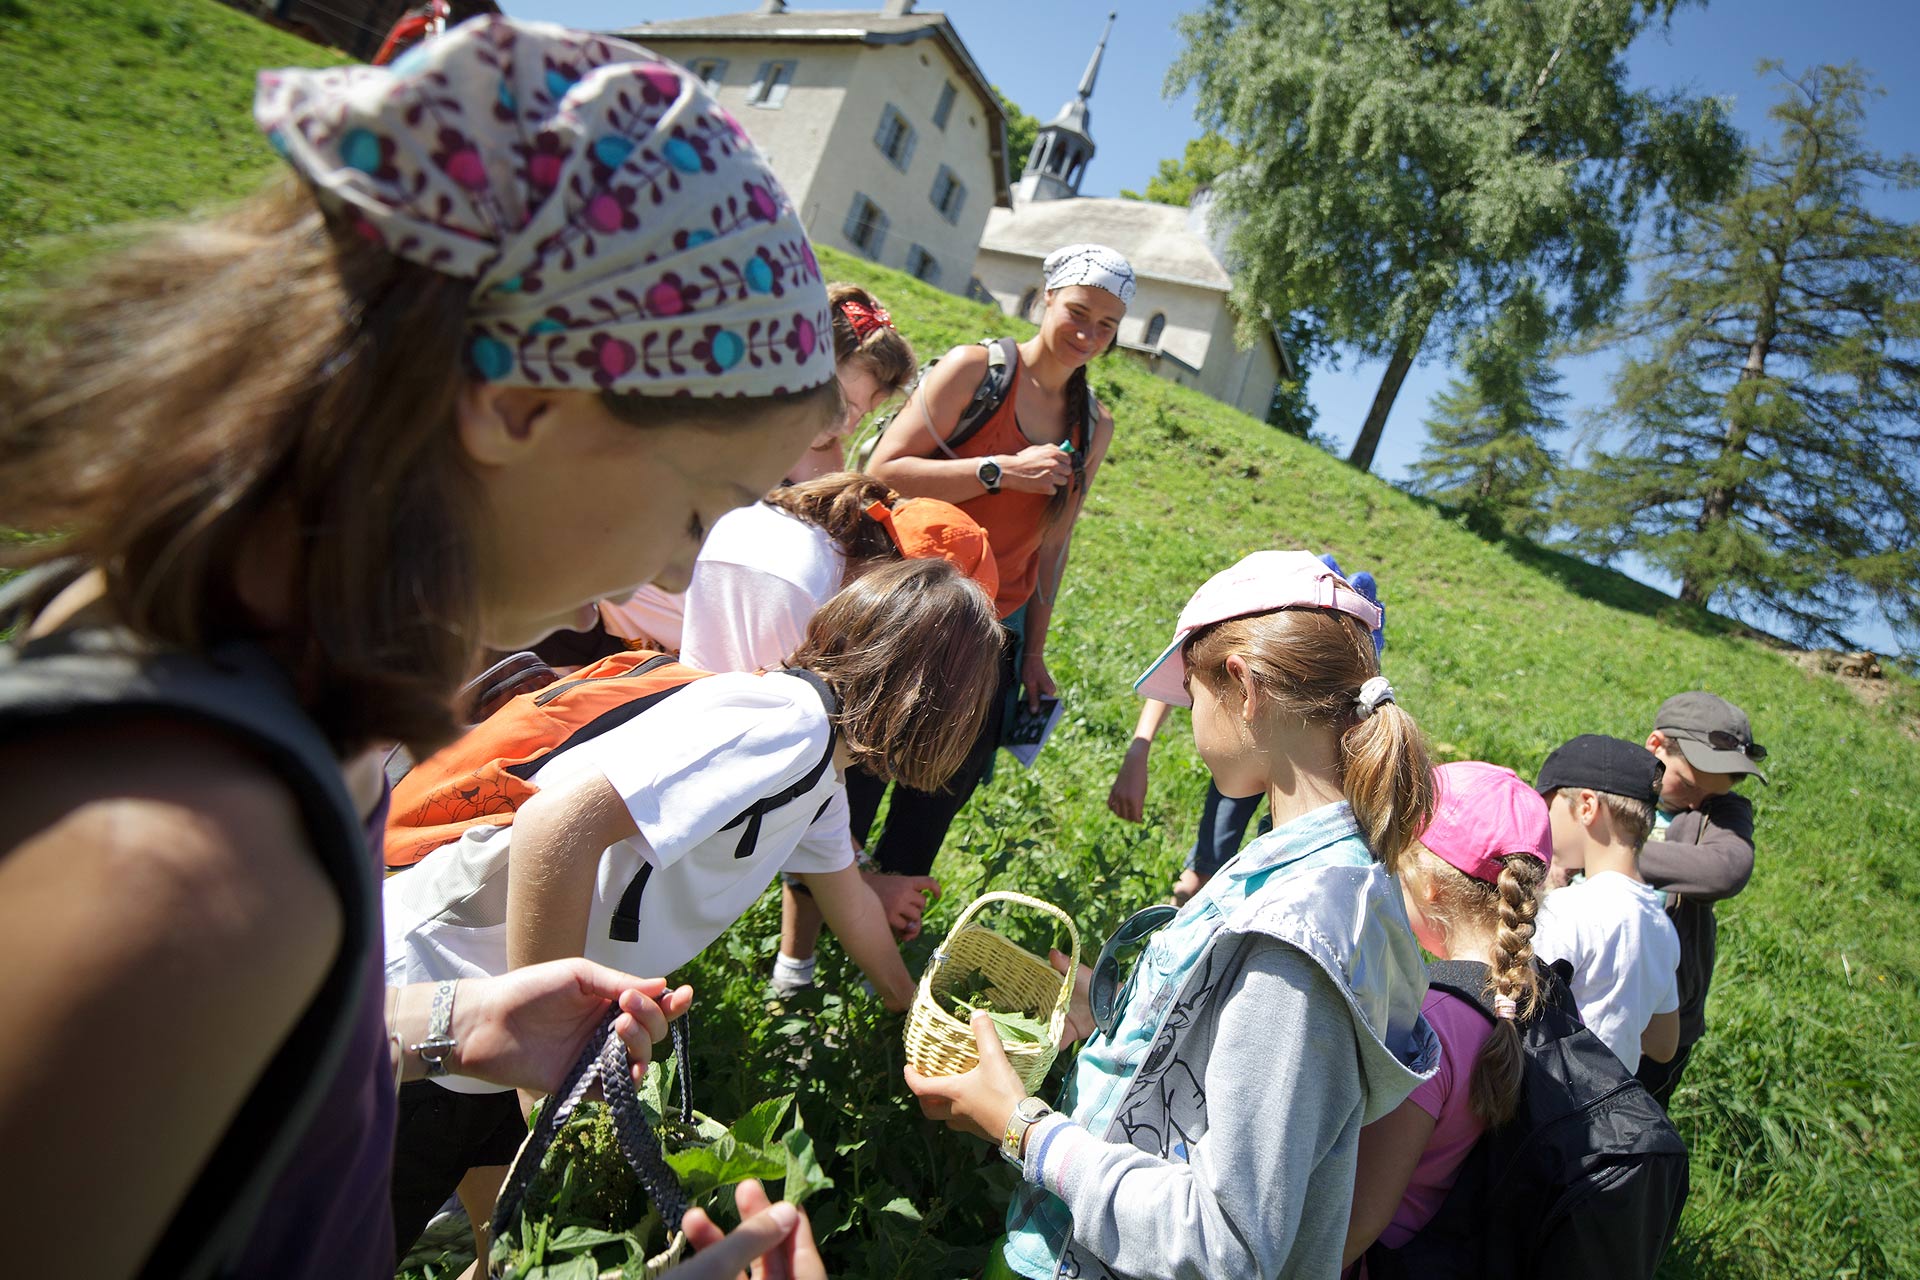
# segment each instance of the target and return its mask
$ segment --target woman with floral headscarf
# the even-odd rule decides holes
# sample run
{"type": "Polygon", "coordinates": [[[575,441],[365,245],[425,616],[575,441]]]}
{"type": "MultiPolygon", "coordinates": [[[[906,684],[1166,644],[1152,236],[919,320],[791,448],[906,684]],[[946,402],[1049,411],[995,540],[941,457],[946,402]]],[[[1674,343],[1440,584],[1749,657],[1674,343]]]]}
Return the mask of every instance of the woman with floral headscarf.
{"type": "MultiPolygon", "coordinates": [[[[502,977],[383,992],[373,833],[382,827],[381,746],[399,739],[423,757],[457,731],[453,696],[482,648],[521,646],[641,580],[684,584],[706,526],[762,493],[840,411],[824,285],[800,223],[762,156],[694,78],[630,44],[542,25],[487,18],[412,50],[393,67],[265,73],[255,116],[295,175],[224,216],[177,228],[110,260],[13,330],[0,357],[0,510],[34,536],[11,557],[34,570],[8,588],[16,641],[0,658],[0,968],[0,1141],[17,1171],[0,1213],[17,1274],[390,1276],[393,1261],[387,1185],[397,1080],[452,1070],[532,1089],[552,1089],[607,1012],[638,1063],[691,995],[581,961],[532,966],[502,977]]],[[[804,1221],[751,1195],[753,1246],[797,1250],[804,1221]]]]}

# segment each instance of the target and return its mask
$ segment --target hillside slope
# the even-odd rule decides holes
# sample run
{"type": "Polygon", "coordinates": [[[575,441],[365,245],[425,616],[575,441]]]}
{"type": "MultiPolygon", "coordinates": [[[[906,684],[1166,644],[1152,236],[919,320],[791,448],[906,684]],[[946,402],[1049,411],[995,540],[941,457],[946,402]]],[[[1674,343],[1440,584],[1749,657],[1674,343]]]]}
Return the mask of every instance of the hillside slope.
{"type": "MultiPolygon", "coordinates": [[[[1072,713],[1032,772],[1002,760],[1000,779],[964,815],[942,870],[950,892],[929,925],[936,936],[981,883],[1027,886],[1073,909],[1090,944],[1170,881],[1191,833],[1203,776],[1179,716],[1157,747],[1146,829],[1127,828],[1103,803],[1137,710],[1128,682],[1165,641],[1184,598],[1208,574],[1253,548],[1305,546],[1377,573],[1389,608],[1386,671],[1443,756],[1489,758],[1530,774],[1558,741],[1587,730],[1638,736],[1669,692],[1704,686],[1740,701],[1772,752],[1772,787],[1757,787],[1759,866],[1750,889],[1721,910],[1721,956],[1708,1033],[1676,1102],[1676,1118],[1694,1150],[1694,1188],[1672,1276],[1920,1275],[1920,1169],[1920,934],[1909,921],[1920,905],[1920,749],[1900,725],[1917,701],[1906,684],[1879,710],[1719,622],[1626,579],[1523,544],[1482,542],[1435,509],[1237,413],[1108,358],[1093,375],[1119,426],[1111,461],[1089,503],[1048,654],[1072,713]]],[[[70,250],[32,236],[178,212],[244,190],[273,165],[246,118],[252,69],[324,56],[206,0],[0,1],[0,285],[10,263],[62,264],[70,250]]],[[[910,1117],[887,1060],[897,1029],[874,1019],[837,1051],[823,1045],[806,1082],[809,1126],[844,1136],[822,1219],[848,1223],[865,1200],[867,1218],[836,1241],[842,1274],[959,1268],[978,1256],[1005,1178],[910,1117]],[[885,1122],[899,1149],[860,1153],[855,1134],[885,1122]]],[[[763,1043],[757,988],[772,918],[763,906],[701,965],[709,1111],[789,1086],[790,1069],[743,1050],[763,1043]]],[[[829,272],[874,287],[924,354],[1011,327],[994,313],[869,264],[823,252],[829,272]]]]}

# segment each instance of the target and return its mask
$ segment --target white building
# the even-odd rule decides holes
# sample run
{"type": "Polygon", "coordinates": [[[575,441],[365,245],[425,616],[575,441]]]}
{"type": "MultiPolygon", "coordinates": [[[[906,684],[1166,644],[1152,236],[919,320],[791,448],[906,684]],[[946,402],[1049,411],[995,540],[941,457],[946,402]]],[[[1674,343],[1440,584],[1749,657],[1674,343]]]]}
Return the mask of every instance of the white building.
{"type": "Polygon", "coordinates": [[[1045,255],[1062,245],[1088,241],[1106,244],[1125,255],[1136,272],[1137,291],[1119,334],[1119,346],[1161,375],[1263,419],[1289,357],[1269,325],[1262,341],[1244,352],[1235,346],[1236,317],[1228,302],[1231,281],[1223,260],[1225,238],[1214,224],[1211,194],[1203,190],[1189,207],[1123,199],[1079,196],[1079,184],[1094,151],[1089,104],[1107,38],[1103,33],[1074,98],[1039,132],[1009,208],[994,208],[987,219],[974,269],[978,281],[1006,313],[1037,319],[1045,255]]]}
{"type": "Polygon", "coordinates": [[[1004,118],[997,97],[943,13],[913,13],[913,0],[889,0],[880,10],[786,12],[784,0],[769,0],[757,12],[651,23],[618,33],[678,61],[703,77],[766,153],[815,242],[857,253],[952,291],[966,293],[989,209],[1009,199],[1004,118]]]}

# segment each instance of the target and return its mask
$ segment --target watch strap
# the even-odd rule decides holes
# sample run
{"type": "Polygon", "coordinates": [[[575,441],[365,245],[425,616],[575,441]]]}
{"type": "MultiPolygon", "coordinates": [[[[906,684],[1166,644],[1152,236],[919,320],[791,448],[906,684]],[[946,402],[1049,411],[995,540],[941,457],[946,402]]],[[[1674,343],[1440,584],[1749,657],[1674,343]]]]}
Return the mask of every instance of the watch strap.
{"type": "Polygon", "coordinates": [[[1020,1100],[1011,1112],[1001,1140],[1001,1153],[1009,1162],[1019,1165],[1022,1160],[1021,1147],[1026,1134],[1033,1124],[1052,1113],[1052,1108],[1039,1098],[1029,1096],[1020,1100]]]}
{"type": "Polygon", "coordinates": [[[447,1061],[457,1042],[451,1035],[451,1022],[457,981],[439,981],[433,992],[429,1014],[426,1039],[409,1047],[424,1063],[426,1076],[430,1078],[445,1076],[448,1072],[447,1061]]]}

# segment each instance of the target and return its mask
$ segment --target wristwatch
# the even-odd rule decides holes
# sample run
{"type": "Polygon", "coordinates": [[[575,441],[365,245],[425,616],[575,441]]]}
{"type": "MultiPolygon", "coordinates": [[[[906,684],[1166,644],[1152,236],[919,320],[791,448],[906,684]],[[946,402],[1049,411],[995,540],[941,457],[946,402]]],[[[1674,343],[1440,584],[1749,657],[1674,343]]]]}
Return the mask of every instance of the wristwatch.
{"type": "Polygon", "coordinates": [[[1052,1108],[1039,1098],[1030,1096],[1019,1101],[1014,1107],[1001,1140],[1001,1154],[1010,1162],[1019,1166],[1022,1162],[1022,1146],[1027,1132],[1034,1123],[1052,1113],[1052,1108]]]}
{"type": "Polygon", "coordinates": [[[1002,470],[992,458],[988,457],[981,460],[977,468],[976,474],[989,495],[997,494],[1000,490],[1002,470]]]}
{"type": "Polygon", "coordinates": [[[454,998],[457,985],[455,981],[442,981],[436,985],[431,1002],[426,1039],[409,1047],[424,1063],[426,1076],[431,1079],[447,1075],[447,1059],[458,1043],[450,1034],[454,998]]]}

